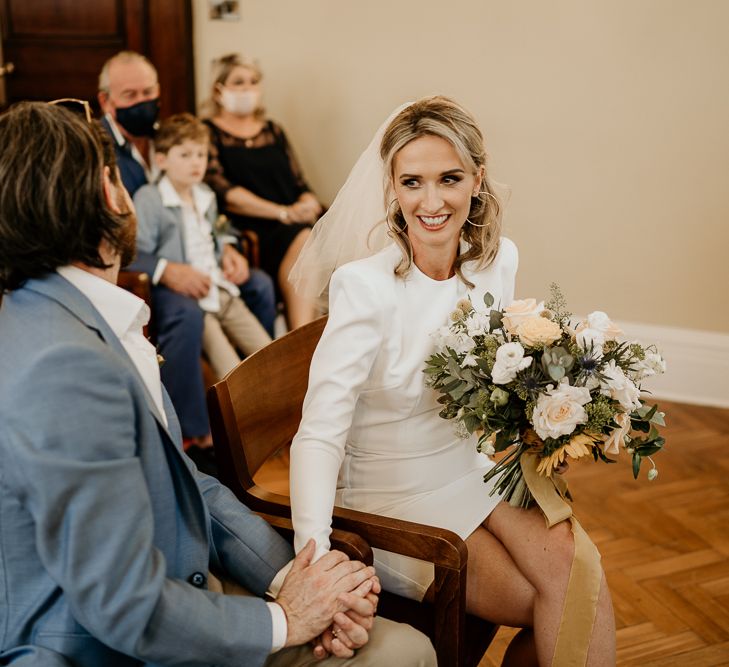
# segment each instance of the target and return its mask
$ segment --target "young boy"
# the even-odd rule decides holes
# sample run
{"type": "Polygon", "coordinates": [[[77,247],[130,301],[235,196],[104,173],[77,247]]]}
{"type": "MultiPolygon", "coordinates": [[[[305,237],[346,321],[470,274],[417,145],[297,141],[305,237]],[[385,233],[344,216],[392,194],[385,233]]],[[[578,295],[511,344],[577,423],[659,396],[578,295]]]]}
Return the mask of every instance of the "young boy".
{"type": "Polygon", "coordinates": [[[202,181],[206,169],[208,152],[208,131],[202,121],[187,113],[174,115],[162,122],[154,139],[155,161],[164,175],[158,183],[144,186],[135,193],[134,202],[138,217],[137,246],[139,251],[157,256],[158,260],[152,280],[155,285],[164,276],[164,284],[175,291],[196,299],[204,312],[203,349],[216,376],[221,378],[240,361],[236,348],[249,355],[270,342],[271,338],[241,299],[238,285],[246,281],[249,274],[248,262],[234,247],[235,237],[221,234],[216,224],[218,217],[215,195],[202,181]]]}

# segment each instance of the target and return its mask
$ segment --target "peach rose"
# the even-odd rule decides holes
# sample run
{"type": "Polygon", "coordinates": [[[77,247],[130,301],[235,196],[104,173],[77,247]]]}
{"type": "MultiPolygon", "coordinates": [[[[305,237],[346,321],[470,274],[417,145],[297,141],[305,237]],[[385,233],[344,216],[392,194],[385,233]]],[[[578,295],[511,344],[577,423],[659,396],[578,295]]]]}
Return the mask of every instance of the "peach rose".
{"type": "Polygon", "coordinates": [[[562,335],[562,330],[558,323],[548,319],[538,316],[533,316],[524,319],[517,325],[515,333],[518,335],[521,342],[526,345],[532,347],[539,345],[547,345],[560,339],[562,335]]]}
{"type": "Polygon", "coordinates": [[[539,302],[532,298],[521,300],[515,300],[508,306],[503,309],[503,327],[509,334],[514,333],[520,322],[527,318],[538,316],[544,309],[544,302],[539,302]]]}

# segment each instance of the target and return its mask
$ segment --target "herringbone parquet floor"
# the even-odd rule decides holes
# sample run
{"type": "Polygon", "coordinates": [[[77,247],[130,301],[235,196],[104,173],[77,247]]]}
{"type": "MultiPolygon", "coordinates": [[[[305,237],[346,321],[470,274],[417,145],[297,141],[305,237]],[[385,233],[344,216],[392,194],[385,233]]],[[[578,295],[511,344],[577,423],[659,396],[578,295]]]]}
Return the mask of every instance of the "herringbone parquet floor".
{"type": "MultiPolygon", "coordinates": [[[[613,599],[617,623],[617,654],[620,667],[708,667],[729,664],[729,410],[716,409],[660,402],[667,415],[666,446],[656,458],[660,476],[653,482],[646,481],[646,463],[640,480],[633,481],[628,457],[613,465],[587,463],[571,465],[567,477],[575,502],[575,513],[600,550],[613,599]]],[[[287,494],[287,456],[257,477],[258,482],[287,494]]],[[[480,667],[497,667],[515,630],[501,627],[480,667]]]]}
{"type": "MultiPolygon", "coordinates": [[[[617,623],[617,664],[626,667],[705,667],[729,664],[729,410],[724,410],[660,402],[667,415],[666,448],[655,458],[660,477],[649,483],[644,476],[634,482],[627,457],[616,465],[573,464],[567,476],[573,496],[575,513],[600,550],[613,599],[617,623]]],[[[480,667],[498,666],[514,630],[501,628],[480,667]]]]}

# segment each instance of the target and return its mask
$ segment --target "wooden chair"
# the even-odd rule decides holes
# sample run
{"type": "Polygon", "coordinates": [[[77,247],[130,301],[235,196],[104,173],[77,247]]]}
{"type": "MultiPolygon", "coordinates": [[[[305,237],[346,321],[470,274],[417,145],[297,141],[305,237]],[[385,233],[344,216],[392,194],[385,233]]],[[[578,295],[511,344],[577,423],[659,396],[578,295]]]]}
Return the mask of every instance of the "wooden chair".
{"type": "MultiPolygon", "coordinates": [[[[321,318],[278,339],[248,358],[208,391],[208,408],[221,481],[252,509],[272,515],[290,518],[290,498],[259,486],[253,478],[266,461],[283,448],[288,447],[299,426],[303,401],[307,387],[310,361],[327,318],[321,318]]],[[[435,569],[434,603],[419,603],[391,594],[382,594],[379,611],[385,616],[410,623],[427,634],[433,642],[441,666],[463,667],[477,665],[496,631],[496,626],[465,614],[467,548],[464,541],[452,531],[348,509],[335,507],[333,527],[361,535],[370,546],[432,562],[435,569]]]]}

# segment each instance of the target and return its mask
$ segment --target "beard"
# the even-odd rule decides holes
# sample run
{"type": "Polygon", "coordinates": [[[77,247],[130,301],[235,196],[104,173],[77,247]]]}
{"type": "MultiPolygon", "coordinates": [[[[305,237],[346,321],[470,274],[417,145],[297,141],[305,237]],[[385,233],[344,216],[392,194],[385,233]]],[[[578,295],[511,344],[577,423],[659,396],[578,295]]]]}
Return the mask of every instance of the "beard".
{"type": "Polygon", "coordinates": [[[124,226],[120,233],[118,240],[118,252],[120,256],[121,269],[132,263],[135,259],[137,254],[136,242],[137,224],[137,216],[130,197],[127,191],[120,182],[120,186],[116,196],[116,203],[121,212],[121,216],[124,220],[124,226]]]}

